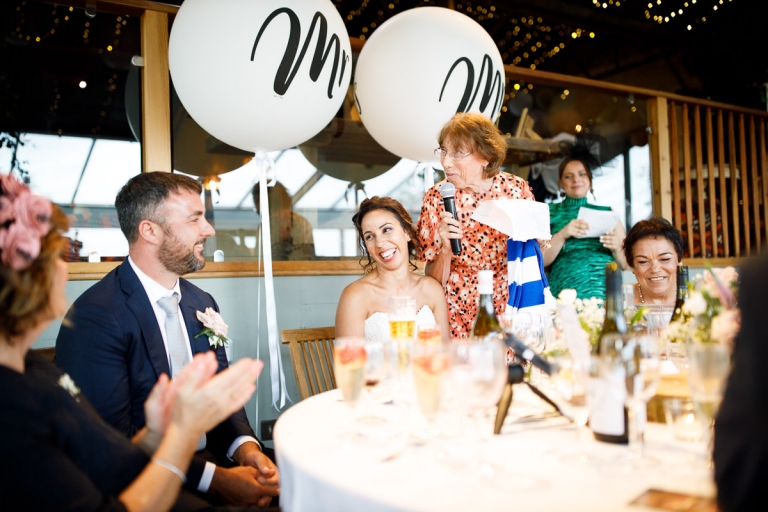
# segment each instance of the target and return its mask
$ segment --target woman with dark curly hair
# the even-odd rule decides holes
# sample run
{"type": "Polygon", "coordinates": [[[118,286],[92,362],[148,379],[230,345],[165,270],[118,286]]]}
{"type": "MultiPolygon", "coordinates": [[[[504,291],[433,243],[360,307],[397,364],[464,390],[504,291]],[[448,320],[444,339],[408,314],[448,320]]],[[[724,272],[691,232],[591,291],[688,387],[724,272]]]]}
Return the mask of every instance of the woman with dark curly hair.
{"type": "Polygon", "coordinates": [[[634,291],[636,305],[653,304],[666,304],[671,305],[675,303],[677,288],[677,267],[683,257],[683,240],[681,232],[664,218],[655,216],[645,220],[637,222],[628,232],[623,244],[624,255],[637,280],[634,291]]]}
{"type": "Polygon", "coordinates": [[[416,324],[436,324],[440,326],[442,335],[448,337],[447,308],[443,291],[438,282],[431,278],[413,272],[417,267],[411,260],[419,249],[419,240],[410,215],[399,202],[391,198],[375,196],[362,202],[357,213],[352,218],[358,233],[358,242],[367,261],[364,266],[365,275],[345,288],[340,298],[336,314],[336,337],[354,336],[376,339],[388,338],[387,298],[398,296],[411,296],[417,299],[417,311],[416,324]]]}
{"type": "MultiPolygon", "coordinates": [[[[0,173],[0,359],[0,458],[7,469],[0,480],[3,510],[106,510],[161,511],[170,509],[177,497],[188,465],[201,436],[243,405],[253,393],[261,363],[245,359],[213,378],[218,366],[212,353],[196,358],[180,372],[172,383],[165,374],[159,380],[146,402],[147,426],[139,432],[132,443],[79,403],[80,392],[75,382],[65,374],[57,381],[36,378],[26,371],[29,350],[37,338],[55,319],[63,316],[67,309],[65,290],[69,270],[61,258],[66,245],[61,234],[68,226],[62,211],[11,177],[0,173]]],[[[35,366],[51,363],[35,360],[35,366]]]]}

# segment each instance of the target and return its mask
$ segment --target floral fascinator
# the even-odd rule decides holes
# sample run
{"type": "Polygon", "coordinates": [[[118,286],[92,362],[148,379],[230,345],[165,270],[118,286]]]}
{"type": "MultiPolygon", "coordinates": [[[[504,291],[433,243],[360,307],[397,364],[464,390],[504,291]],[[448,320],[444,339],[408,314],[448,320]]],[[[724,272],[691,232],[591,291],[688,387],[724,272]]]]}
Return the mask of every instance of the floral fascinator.
{"type": "Polygon", "coordinates": [[[0,174],[0,261],[14,270],[19,271],[28,268],[41,252],[41,240],[51,229],[50,221],[52,213],[52,204],[46,199],[36,194],[31,193],[26,186],[10,175],[0,174]]]}

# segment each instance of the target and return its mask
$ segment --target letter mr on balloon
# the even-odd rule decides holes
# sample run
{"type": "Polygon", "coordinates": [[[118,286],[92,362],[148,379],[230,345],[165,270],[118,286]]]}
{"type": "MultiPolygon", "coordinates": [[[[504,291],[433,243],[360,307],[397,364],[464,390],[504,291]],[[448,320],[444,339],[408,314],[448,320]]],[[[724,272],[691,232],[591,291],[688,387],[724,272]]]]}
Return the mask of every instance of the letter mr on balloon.
{"type": "Polygon", "coordinates": [[[381,146],[398,156],[419,162],[433,162],[437,135],[443,125],[458,112],[478,112],[495,121],[502,107],[505,83],[502,59],[496,44],[486,30],[471,18],[453,10],[439,7],[416,7],[397,14],[378,27],[366,42],[357,60],[354,81],[356,105],[365,128],[381,146]]]}
{"type": "Polygon", "coordinates": [[[490,113],[490,118],[494,120],[502,107],[505,85],[501,70],[494,71],[493,61],[486,53],[483,58],[478,81],[471,99],[470,98],[475,79],[474,66],[469,58],[461,57],[452,65],[444,81],[440,94],[439,101],[443,100],[443,94],[455,68],[461,64],[466,65],[466,87],[456,112],[468,112],[473,106],[481,85],[485,85],[478,107],[484,113],[495,90],[494,106],[490,113]],[[483,71],[486,75],[483,80],[483,71]]]}
{"type": "Polygon", "coordinates": [[[202,128],[221,141],[244,150],[270,152],[290,148],[307,141],[323,129],[335,116],[344,101],[351,75],[351,49],[346,28],[334,4],[328,0],[185,0],[180,8],[172,27],[169,44],[169,63],[173,84],[182,103],[192,117],[202,128]]]}
{"type": "Polygon", "coordinates": [[[282,61],[276,72],[274,83],[274,92],[281,96],[285,94],[290,86],[304,58],[311,41],[315,28],[319,24],[316,46],[309,71],[309,75],[312,81],[317,81],[329,56],[333,44],[334,48],[334,59],[327,91],[327,96],[330,100],[333,96],[333,86],[339,65],[341,52],[341,66],[338,85],[341,86],[347,64],[350,58],[348,53],[342,49],[338,35],[334,33],[326,45],[328,26],[325,16],[319,10],[313,18],[303,46],[297,60],[294,60],[300,43],[301,25],[300,20],[293,10],[284,7],[276,10],[269,15],[261,27],[255,40],[251,54],[251,61],[254,60],[259,42],[270,23],[281,14],[285,14],[290,21],[290,30],[286,48],[282,61]]]}

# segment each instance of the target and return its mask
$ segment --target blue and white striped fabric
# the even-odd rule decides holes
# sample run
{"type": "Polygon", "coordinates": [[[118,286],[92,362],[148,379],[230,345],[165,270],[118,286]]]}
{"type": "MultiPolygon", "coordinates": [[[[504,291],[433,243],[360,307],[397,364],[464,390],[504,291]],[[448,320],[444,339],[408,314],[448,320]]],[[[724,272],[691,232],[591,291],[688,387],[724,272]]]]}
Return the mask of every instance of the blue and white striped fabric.
{"type": "Polygon", "coordinates": [[[507,243],[509,296],[507,311],[519,311],[542,315],[549,314],[551,307],[554,303],[544,271],[543,255],[536,239],[523,242],[509,239],[507,243]]]}

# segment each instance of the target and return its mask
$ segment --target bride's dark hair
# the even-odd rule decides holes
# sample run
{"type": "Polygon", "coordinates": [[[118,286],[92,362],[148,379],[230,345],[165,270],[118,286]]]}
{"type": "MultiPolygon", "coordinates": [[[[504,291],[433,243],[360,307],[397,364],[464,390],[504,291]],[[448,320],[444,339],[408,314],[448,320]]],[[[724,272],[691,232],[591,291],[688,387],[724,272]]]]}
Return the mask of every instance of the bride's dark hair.
{"type": "Polygon", "coordinates": [[[366,248],[361,224],[365,216],[372,211],[381,210],[387,211],[396,216],[400,224],[410,239],[408,243],[409,262],[415,271],[418,267],[412,261],[420,247],[418,234],[414,226],[410,215],[400,202],[389,197],[382,197],[376,196],[363,200],[358,210],[353,217],[352,220],[358,232],[358,244],[362,251],[363,255],[359,261],[366,274],[374,268],[374,262],[371,257],[366,248]],[[363,263],[364,257],[367,257],[367,262],[363,263]]]}

